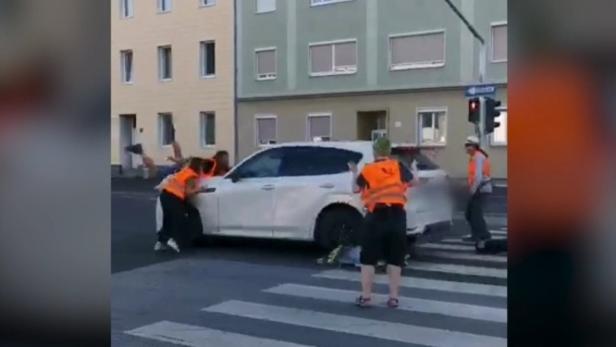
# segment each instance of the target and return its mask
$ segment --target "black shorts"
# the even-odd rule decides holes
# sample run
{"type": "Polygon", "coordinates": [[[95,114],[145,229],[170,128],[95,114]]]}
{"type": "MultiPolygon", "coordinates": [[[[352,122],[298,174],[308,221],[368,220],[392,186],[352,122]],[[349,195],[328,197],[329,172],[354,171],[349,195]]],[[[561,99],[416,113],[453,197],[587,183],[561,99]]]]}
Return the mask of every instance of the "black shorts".
{"type": "Polygon", "coordinates": [[[403,207],[377,207],[372,213],[368,213],[364,220],[362,231],[361,251],[360,262],[364,265],[376,265],[379,260],[385,260],[388,264],[403,267],[407,250],[406,225],[406,213],[403,207]]]}

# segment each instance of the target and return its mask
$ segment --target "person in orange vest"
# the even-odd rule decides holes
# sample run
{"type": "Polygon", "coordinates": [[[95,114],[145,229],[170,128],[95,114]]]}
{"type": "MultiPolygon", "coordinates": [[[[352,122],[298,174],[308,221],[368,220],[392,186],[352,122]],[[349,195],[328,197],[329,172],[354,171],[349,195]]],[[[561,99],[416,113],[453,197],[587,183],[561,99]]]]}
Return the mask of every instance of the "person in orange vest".
{"type": "Polygon", "coordinates": [[[475,136],[469,136],[465,143],[465,148],[469,158],[467,182],[470,196],[467,205],[465,213],[465,217],[471,228],[471,235],[463,237],[463,241],[472,241],[479,245],[478,247],[482,248],[485,241],[490,239],[491,235],[488,230],[483,214],[483,205],[487,194],[492,193],[491,170],[490,162],[487,154],[480,146],[479,139],[475,136]]]}
{"type": "Polygon", "coordinates": [[[168,246],[179,253],[180,249],[176,239],[180,236],[181,230],[185,224],[187,199],[201,191],[198,180],[202,172],[202,159],[198,158],[191,158],[186,166],[167,180],[160,194],[160,200],[163,212],[163,224],[161,229],[158,233],[158,239],[154,247],[155,251],[163,250],[168,246]]]}
{"type": "Polygon", "coordinates": [[[406,216],[405,205],[407,201],[407,188],[414,177],[409,169],[398,161],[391,158],[391,142],[385,138],[379,138],[374,142],[373,147],[375,161],[365,165],[358,177],[356,163],[349,163],[350,170],[355,178],[353,191],[360,194],[367,212],[364,220],[361,238],[361,252],[360,256],[362,293],[356,300],[356,304],[361,307],[371,306],[372,289],[375,273],[375,268],[379,260],[385,259],[389,278],[389,299],[386,306],[393,308],[397,307],[399,302],[399,289],[401,278],[401,270],[404,265],[407,251],[406,222],[406,216]]]}

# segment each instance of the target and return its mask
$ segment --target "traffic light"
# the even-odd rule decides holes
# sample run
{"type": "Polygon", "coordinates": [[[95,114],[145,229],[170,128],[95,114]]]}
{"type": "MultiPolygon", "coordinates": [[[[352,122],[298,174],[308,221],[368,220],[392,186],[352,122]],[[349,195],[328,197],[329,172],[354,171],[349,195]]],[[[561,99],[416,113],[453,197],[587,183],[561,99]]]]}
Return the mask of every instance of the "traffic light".
{"type": "Polygon", "coordinates": [[[485,100],[485,134],[493,133],[494,129],[500,126],[500,123],[495,121],[500,115],[500,111],[496,109],[501,106],[501,101],[495,100],[491,98],[487,97],[485,100]]]}
{"type": "Polygon", "coordinates": [[[472,123],[479,123],[480,121],[480,102],[479,98],[473,98],[469,100],[468,107],[468,121],[472,123]]]}

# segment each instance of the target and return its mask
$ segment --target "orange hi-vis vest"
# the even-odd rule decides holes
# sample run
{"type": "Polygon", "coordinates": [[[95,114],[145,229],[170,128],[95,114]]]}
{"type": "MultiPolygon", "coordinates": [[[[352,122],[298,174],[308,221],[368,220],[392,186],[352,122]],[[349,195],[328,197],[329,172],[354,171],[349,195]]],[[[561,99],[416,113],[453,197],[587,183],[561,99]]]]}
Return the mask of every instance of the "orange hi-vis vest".
{"type": "Polygon", "coordinates": [[[483,157],[482,174],[484,180],[491,178],[491,167],[490,162],[487,156],[480,151],[476,151],[470,158],[468,166],[468,174],[467,181],[469,187],[472,187],[474,183],[476,172],[476,161],[479,155],[483,157]]]}
{"type": "Polygon", "coordinates": [[[163,190],[168,192],[185,201],[186,195],[185,191],[186,189],[186,185],[188,180],[198,178],[198,174],[189,167],[185,167],[175,174],[169,181],[163,189],[163,190]]]}
{"type": "Polygon", "coordinates": [[[367,188],[363,189],[361,196],[364,204],[369,212],[373,212],[376,204],[395,205],[405,205],[407,201],[406,193],[408,186],[402,180],[400,169],[399,162],[395,160],[390,159],[367,164],[363,169],[361,174],[368,184],[367,188]]]}

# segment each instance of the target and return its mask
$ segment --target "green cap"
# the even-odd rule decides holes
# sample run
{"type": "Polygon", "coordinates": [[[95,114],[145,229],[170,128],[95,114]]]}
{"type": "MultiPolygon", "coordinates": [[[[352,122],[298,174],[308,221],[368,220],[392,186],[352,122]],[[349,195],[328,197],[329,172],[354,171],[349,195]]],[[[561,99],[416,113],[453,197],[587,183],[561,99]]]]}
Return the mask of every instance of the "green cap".
{"type": "Polygon", "coordinates": [[[391,153],[391,144],[390,140],[384,137],[379,137],[381,138],[378,138],[374,141],[373,146],[374,152],[376,156],[389,156],[391,153]]]}

